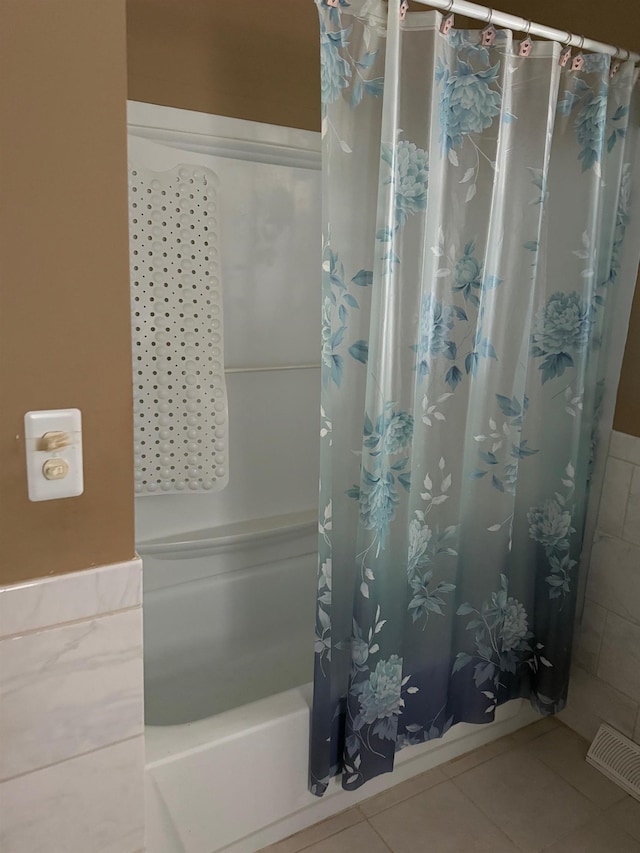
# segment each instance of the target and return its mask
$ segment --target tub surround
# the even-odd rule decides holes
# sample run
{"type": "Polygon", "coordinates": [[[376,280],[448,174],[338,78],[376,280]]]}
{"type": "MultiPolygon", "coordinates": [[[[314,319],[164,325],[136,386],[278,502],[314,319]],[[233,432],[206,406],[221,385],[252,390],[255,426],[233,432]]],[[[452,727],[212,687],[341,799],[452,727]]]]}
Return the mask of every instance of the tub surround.
{"type": "Polygon", "coordinates": [[[31,853],[54,849],[70,853],[134,853],[144,848],[143,796],[144,762],[141,560],[137,560],[0,588],[0,841],[0,848],[15,853],[31,853]]]}
{"type": "Polygon", "coordinates": [[[573,656],[574,666],[567,707],[560,715],[561,720],[591,741],[601,722],[606,722],[640,744],[640,438],[614,431],[610,443],[599,513],[589,567],[584,612],[581,624],[577,626],[573,656]]]}
{"type": "MultiPolygon", "coordinates": [[[[216,220],[219,228],[218,250],[224,306],[224,358],[229,411],[229,483],[222,491],[203,494],[167,494],[158,499],[139,497],[136,501],[136,540],[146,564],[146,556],[184,562],[184,579],[192,577],[199,557],[221,554],[238,536],[260,534],[256,520],[277,516],[287,516],[317,507],[320,374],[317,282],[321,261],[320,134],[139,103],[128,102],[129,139],[132,152],[151,169],[157,168],[158,148],[181,165],[208,168],[218,175],[216,220]]],[[[152,570],[154,584],[159,581],[160,568],[152,570]]],[[[285,521],[287,537],[294,520],[285,521]]],[[[145,571],[145,594],[150,589],[145,571]]],[[[243,553],[252,546],[247,539],[243,553]]]]}

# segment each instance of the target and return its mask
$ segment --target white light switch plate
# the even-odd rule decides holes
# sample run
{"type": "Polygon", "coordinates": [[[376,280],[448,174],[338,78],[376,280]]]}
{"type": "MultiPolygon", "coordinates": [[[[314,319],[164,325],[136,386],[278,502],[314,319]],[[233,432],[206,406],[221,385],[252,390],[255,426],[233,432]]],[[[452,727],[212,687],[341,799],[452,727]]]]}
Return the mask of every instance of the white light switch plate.
{"type": "Polygon", "coordinates": [[[28,490],[29,499],[33,502],[73,497],[83,493],[83,474],[81,414],[77,408],[26,412],[24,419],[28,490]],[[57,450],[40,450],[39,446],[43,436],[47,433],[56,431],[69,433],[70,444],[57,450]],[[46,461],[64,458],[69,467],[68,473],[61,479],[46,479],[43,470],[46,461]]]}

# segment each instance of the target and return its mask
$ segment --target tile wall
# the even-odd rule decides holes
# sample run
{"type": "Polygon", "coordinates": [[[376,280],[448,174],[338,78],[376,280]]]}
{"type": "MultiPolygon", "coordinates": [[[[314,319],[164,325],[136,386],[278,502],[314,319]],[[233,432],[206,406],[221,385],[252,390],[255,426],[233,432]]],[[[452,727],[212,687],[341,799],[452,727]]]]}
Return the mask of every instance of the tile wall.
{"type": "Polygon", "coordinates": [[[599,515],[589,571],[583,620],[577,631],[574,649],[574,667],[567,708],[559,715],[562,720],[589,740],[593,738],[601,722],[606,722],[640,744],[640,438],[613,431],[611,440],[599,515]]]}
{"type": "Polygon", "coordinates": [[[56,850],[68,853],[135,853],[144,849],[143,800],[144,760],[141,561],[133,561],[0,588],[0,850],[22,853],[56,850]]]}

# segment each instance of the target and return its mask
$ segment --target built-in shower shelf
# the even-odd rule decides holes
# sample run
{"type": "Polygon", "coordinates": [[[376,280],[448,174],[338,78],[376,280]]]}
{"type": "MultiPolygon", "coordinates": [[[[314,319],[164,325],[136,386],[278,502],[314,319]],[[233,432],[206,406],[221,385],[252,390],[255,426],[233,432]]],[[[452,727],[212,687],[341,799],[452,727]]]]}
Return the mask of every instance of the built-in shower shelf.
{"type": "Polygon", "coordinates": [[[303,511],[232,523],[190,532],[176,534],[166,537],[138,542],[137,551],[142,557],[151,556],[157,559],[186,559],[204,557],[238,550],[282,543],[309,536],[314,536],[317,530],[317,509],[303,511]]]}

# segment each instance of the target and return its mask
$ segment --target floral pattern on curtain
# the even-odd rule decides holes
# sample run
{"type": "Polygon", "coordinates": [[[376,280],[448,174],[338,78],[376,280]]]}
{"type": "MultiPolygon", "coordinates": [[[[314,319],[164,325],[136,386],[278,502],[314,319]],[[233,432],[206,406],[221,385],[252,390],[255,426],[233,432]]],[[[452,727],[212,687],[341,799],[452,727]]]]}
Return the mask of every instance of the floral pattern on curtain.
{"type": "Polygon", "coordinates": [[[560,45],[536,41],[531,57],[521,58],[511,32],[500,31],[494,47],[481,47],[479,31],[439,32],[439,13],[410,13],[402,23],[396,1],[342,0],[335,8],[316,0],[320,17],[322,70],[323,202],[322,410],[318,588],[310,789],[321,796],[333,776],[341,772],[343,788],[353,789],[393,767],[395,751],[439,737],[457,722],[493,721],[497,706],[513,698],[528,698],[543,715],[562,709],[567,693],[578,572],[607,349],[620,281],[619,273],[630,209],[630,180],[636,134],[630,112],[635,70],[629,62],[610,77],[608,55],[588,54],[580,72],[559,66],[560,45]]]}

